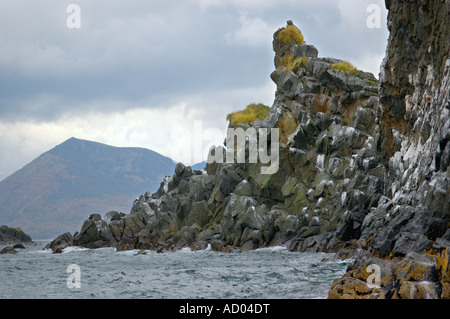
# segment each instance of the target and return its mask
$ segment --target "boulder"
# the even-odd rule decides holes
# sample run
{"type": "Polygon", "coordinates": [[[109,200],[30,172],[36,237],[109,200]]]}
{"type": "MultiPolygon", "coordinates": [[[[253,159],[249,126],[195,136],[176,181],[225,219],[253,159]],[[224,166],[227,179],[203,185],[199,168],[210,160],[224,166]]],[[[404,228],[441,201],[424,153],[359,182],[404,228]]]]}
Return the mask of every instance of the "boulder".
{"type": "Polygon", "coordinates": [[[23,232],[20,227],[15,228],[4,225],[3,225],[1,226],[0,227],[0,243],[15,243],[30,242],[32,241],[31,237],[23,232]]]}
{"type": "Polygon", "coordinates": [[[192,204],[188,215],[187,214],[186,224],[187,226],[191,226],[194,224],[196,224],[201,228],[205,227],[211,220],[212,218],[212,214],[208,207],[208,205],[206,201],[199,201],[201,202],[196,202],[192,204]]]}
{"type": "Polygon", "coordinates": [[[372,256],[363,255],[359,256],[348,266],[346,274],[341,278],[335,280],[330,289],[328,297],[331,299],[345,299],[349,298],[356,299],[431,299],[448,298],[448,263],[448,248],[435,255],[424,253],[419,254],[415,252],[408,253],[404,258],[383,259],[372,256]],[[369,284],[374,284],[373,277],[375,273],[374,268],[378,266],[378,284],[374,287],[369,284]]]}
{"type": "Polygon", "coordinates": [[[61,253],[63,249],[74,245],[73,238],[73,237],[69,232],[65,232],[67,233],[62,234],[55,239],[50,243],[46,245],[44,249],[51,249],[53,253],[61,253]]]}
{"type": "Polygon", "coordinates": [[[16,254],[17,252],[14,248],[13,246],[5,246],[4,248],[0,250],[0,254],[16,254]]]}
{"type": "Polygon", "coordinates": [[[304,45],[294,45],[293,50],[293,54],[294,58],[297,57],[318,57],[318,51],[315,46],[306,44],[304,45]]]}
{"type": "Polygon", "coordinates": [[[73,244],[76,246],[82,246],[88,248],[99,248],[99,242],[103,242],[104,244],[100,246],[109,246],[109,243],[112,237],[111,231],[110,229],[104,220],[102,220],[100,214],[94,213],[96,214],[91,214],[88,218],[83,224],[79,233],[76,234],[73,238],[73,244]]]}

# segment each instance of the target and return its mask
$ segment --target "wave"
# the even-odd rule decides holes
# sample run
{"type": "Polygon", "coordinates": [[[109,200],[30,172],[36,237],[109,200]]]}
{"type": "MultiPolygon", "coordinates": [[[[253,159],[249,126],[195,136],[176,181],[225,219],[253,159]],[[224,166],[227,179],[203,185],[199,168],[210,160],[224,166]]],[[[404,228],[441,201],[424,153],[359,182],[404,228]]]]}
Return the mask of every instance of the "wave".
{"type": "Polygon", "coordinates": [[[76,246],[71,246],[64,248],[62,251],[62,253],[66,253],[77,252],[91,250],[88,248],[76,246]]]}
{"type": "Polygon", "coordinates": [[[266,251],[271,252],[286,251],[288,250],[287,247],[283,246],[273,246],[269,247],[265,247],[256,249],[255,251],[266,251]]]}
{"type": "Polygon", "coordinates": [[[211,252],[212,250],[212,248],[210,244],[208,243],[206,248],[204,249],[199,249],[193,250],[189,247],[185,247],[175,252],[178,253],[196,253],[211,252]]]}
{"type": "MultiPolygon", "coordinates": [[[[136,255],[141,254],[142,250],[138,249],[134,249],[130,250],[116,251],[114,252],[121,255],[136,255]]],[[[149,251],[150,250],[145,250],[143,251],[147,254],[149,251]]]]}

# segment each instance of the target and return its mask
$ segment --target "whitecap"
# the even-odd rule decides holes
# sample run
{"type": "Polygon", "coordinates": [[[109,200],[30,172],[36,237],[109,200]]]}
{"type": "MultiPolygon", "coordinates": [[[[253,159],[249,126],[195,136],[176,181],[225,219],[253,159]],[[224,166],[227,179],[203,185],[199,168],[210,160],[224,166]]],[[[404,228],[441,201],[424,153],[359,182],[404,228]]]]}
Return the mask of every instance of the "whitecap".
{"type": "Polygon", "coordinates": [[[206,248],[204,249],[195,250],[192,252],[198,253],[207,252],[211,252],[212,250],[211,244],[208,243],[206,248]]]}
{"type": "Polygon", "coordinates": [[[183,247],[183,248],[176,251],[174,252],[177,253],[187,254],[194,253],[198,253],[211,252],[212,250],[212,248],[210,244],[208,243],[206,248],[204,249],[195,249],[193,250],[189,247],[183,247]]]}
{"type": "Polygon", "coordinates": [[[109,251],[114,252],[117,250],[113,247],[102,247],[94,249],[99,252],[107,252],[109,251]]]}
{"type": "Polygon", "coordinates": [[[64,248],[62,251],[62,253],[66,253],[77,252],[89,250],[89,248],[82,247],[76,246],[71,246],[64,248]]]}
{"type": "Polygon", "coordinates": [[[274,252],[283,251],[287,250],[287,247],[283,246],[273,246],[269,247],[265,247],[256,249],[255,251],[265,251],[274,252]]]}
{"type": "Polygon", "coordinates": [[[142,250],[138,249],[134,249],[132,250],[116,251],[116,253],[123,255],[137,255],[142,250]]]}
{"type": "Polygon", "coordinates": [[[185,247],[177,251],[179,253],[190,253],[192,252],[191,248],[187,247],[185,247]]]}

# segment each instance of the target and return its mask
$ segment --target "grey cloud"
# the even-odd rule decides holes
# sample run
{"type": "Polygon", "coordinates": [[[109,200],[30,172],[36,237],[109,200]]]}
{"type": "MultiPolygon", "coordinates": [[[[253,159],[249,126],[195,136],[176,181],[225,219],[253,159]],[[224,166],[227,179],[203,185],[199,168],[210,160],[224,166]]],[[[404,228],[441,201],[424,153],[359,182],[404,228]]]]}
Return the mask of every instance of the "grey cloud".
{"type": "MultiPolygon", "coordinates": [[[[44,0],[25,3],[19,0],[2,2],[0,26],[13,31],[0,37],[0,43],[9,49],[0,54],[0,83],[4,89],[0,90],[0,117],[8,117],[16,115],[41,119],[56,117],[68,111],[75,112],[83,100],[112,99],[128,101],[122,108],[132,108],[134,103],[144,99],[159,105],[173,98],[220,88],[224,90],[264,84],[273,68],[273,56],[270,33],[265,44],[261,39],[245,42],[252,34],[252,25],[257,38],[262,36],[257,27],[271,28],[282,27],[287,19],[292,19],[302,30],[307,41],[317,46],[324,55],[336,54],[342,58],[355,59],[362,52],[380,49],[369,36],[379,37],[382,32],[371,32],[363,25],[350,30],[346,26],[352,23],[342,20],[339,1],[222,1],[218,2],[192,1],[187,2],[173,1],[77,1],[81,8],[82,29],[68,29],[65,24],[67,1],[44,0]],[[43,95],[54,96],[55,100],[67,98],[68,103],[49,104],[47,110],[26,105],[43,95]],[[250,27],[247,34],[242,33],[245,26],[250,27]],[[15,20],[6,18],[14,15],[19,17],[15,20]]],[[[362,16],[355,20],[364,22],[365,12],[360,12],[362,16]]],[[[364,5],[358,5],[359,9],[364,9],[364,5]]]]}
{"type": "MultiPolygon", "coordinates": [[[[347,59],[351,62],[369,61],[369,65],[376,65],[384,54],[387,35],[384,16],[380,29],[368,29],[365,23],[367,4],[378,3],[385,14],[384,0],[188,0],[184,1],[114,0],[1,0],[0,5],[0,28],[7,31],[0,34],[0,125],[7,123],[0,138],[0,144],[8,154],[16,149],[23,149],[19,155],[0,155],[0,171],[10,173],[15,162],[26,163],[41,151],[47,151],[50,133],[40,133],[38,128],[52,122],[61,130],[60,120],[73,118],[90,120],[92,114],[118,114],[141,109],[166,109],[183,103],[208,126],[226,127],[225,115],[252,102],[270,103],[275,90],[269,76],[273,69],[272,34],[290,18],[301,29],[307,43],[317,46],[320,55],[347,59]],[[81,29],[67,29],[66,24],[66,6],[75,2],[81,6],[81,29]],[[33,145],[33,153],[27,153],[28,145],[33,145]],[[26,130],[33,124],[33,134],[26,130]]],[[[102,139],[101,132],[83,132],[83,138],[102,139]]],[[[119,136],[117,147],[126,139],[128,146],[133,145],[132,137],[119,136]]],[[[73,136],[72,132],[60,131],[61,138],[73,136]]],[[[127,131],[133,132],[133,123],[125,123],[127,131]]],[[[171,126],[171,117],[158,118],[171,126]]],[[[74,129],[80,122],[67,126],[74,129]]],[[[115,144],[109,137],[102,140],[115,144]]]]}

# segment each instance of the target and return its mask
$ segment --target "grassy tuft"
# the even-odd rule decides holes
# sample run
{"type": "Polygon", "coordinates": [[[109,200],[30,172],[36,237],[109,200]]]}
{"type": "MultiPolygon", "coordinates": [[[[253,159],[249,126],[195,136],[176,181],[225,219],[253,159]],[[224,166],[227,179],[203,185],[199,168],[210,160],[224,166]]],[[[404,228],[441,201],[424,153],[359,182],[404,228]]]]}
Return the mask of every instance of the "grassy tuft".
{"type": "Polygon", "coordinates": [[[292,64],[294,59],[292,54],[287,54],[289,55],[284,55],[284,56],[280,58],[279,62],[279,66],[285,66],[285,67],[291,64],[292,64]]]}
{"type": "Polygon", "coordinates": [[[294,25],[288,25],[280,31],[277,36],[277,39],[284,43],[285,44],[290,44],[292,43],[297,44],[301,44],[301,45],[305,44],[305,42],[302,34],[300,30],[294,25]]]}
{"type": "Polygon", "coordinates": [[[257,104],[253,103],[247,106],[244,110],[239,111],[228,114],[226,119],[230,121],[231,126],[234,126],[238,124],[245,123],[250,123],[256,120],[260,120],[266,118],[271,108],[261,103],[257,104]]]}
{"type": "Polygon", "coordinates": [[[379,85],[378,81],[374,80],[376,81],[372,80],[367,80],[366,82],[367,86],[368,86],[378,87],[378,83],[379,85]]]}
{"type": "Polygon", "coordinates": [[[342,61],[331,65],[331,68],[346,72],[349,72],[355,75],[357,74],[357,68],[347,61],[342,61]]]}
{"type": "MultiPolygon", "coordinates": [[[[295,73],[297,72],[299,68],[305,68],[308,61],[308,57],[298,57],[294,59],[292,58],[291,58],[285,66],[285,67],[284,71],[287,72],[291,71],[295,73]]],[[[290,56],[292,57],[292,55],[288,55],[290,56]]]]}
{"type": "Polygon", "coordinates": [[[285,66],[284,67],[283,71],[287,73],[288,72],[290,71],[297,72],[299,68],[305,68],[308,61],[308,57],[298,57],[294,59],[293,54],[283,56],[280,60],[279,65],[285,66]]]}

